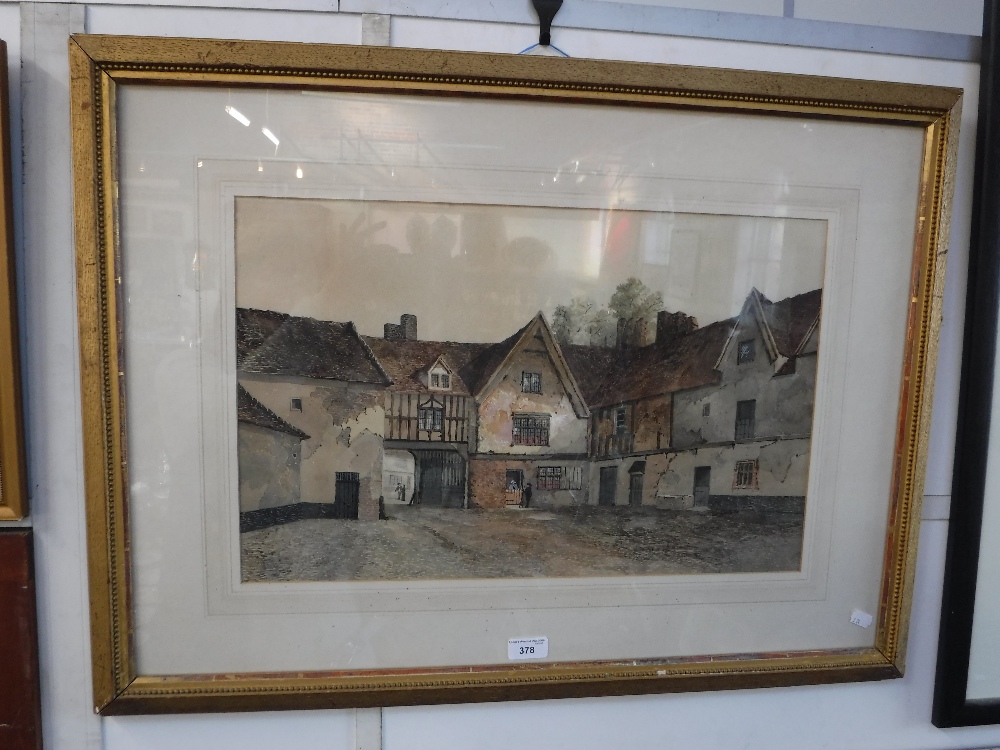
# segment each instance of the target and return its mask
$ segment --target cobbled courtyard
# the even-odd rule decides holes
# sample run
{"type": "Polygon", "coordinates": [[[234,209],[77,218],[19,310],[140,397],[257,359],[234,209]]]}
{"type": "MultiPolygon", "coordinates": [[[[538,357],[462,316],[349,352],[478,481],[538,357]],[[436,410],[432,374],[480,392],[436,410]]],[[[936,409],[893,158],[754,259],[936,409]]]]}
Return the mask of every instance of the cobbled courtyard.
{"type": "Polygon", "coordinates": [[[242,533],[242,577],[245,582],[284,581],[334,581],[489,578],[572,577],[790,571],[800,569],[803,516],[795,514],[766,514],[754,511],[670,511],[644,508],[580,506],[554,509],[509,509],[489,511],[433,508],[418,506],[393,506],[387,509],[388,520],[372,521],[309,519],[242,533]]]}

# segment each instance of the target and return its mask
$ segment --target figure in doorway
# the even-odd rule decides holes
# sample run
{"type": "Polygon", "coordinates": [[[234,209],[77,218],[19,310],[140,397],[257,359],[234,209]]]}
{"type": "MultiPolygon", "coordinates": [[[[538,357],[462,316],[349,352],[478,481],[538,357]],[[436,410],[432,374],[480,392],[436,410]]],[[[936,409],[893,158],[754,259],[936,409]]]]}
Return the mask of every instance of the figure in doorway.
{"type": "Polygon", "coordinates": [[[524,508],[529,508],[532,497],[532,487],[530,483],[526,483],[522,492],[522,498],[520,506],[524,508]]]}
{"type": "Polygon", "coordinates": [[[397,501],[401,503],[405,502],[405,493],[406,495],[405,486],[402,482],[397,483],[396,491],[397,501]]]}

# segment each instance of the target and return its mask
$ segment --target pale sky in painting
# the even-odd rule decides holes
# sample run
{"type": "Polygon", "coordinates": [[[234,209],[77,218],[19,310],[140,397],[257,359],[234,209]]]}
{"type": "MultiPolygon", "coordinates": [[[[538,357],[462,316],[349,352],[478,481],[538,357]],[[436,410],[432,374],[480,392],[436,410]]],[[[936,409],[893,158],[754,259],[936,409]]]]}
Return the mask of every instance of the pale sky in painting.
{"type": "Polygon", "coordinates": [[[398,322],[401,313],[417,314],[421,340],[496,341],[507,337],[541,309],[551,323],[554,308],[576,297],[586,297],[605,307],[617,284],[634,275],[649,287],[663,294],[666,309],[694,315],[702,325],[734,315],[754,285],[773,301],[821,287],[827,230],[825,221],[703,214],[485,205],[242,197],[236,201],[237,305],[338,321],[353,320],[362,334],[381,335],[384,322],[398,322]]]}

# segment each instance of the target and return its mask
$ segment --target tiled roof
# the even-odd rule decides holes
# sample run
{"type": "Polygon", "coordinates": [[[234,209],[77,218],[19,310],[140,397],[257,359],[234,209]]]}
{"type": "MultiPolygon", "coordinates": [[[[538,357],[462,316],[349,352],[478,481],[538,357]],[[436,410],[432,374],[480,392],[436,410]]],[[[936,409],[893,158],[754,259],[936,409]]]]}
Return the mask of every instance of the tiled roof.
{"type": "Polygon", "coordinates": [[[303,440],[309,439],[309,435],[296,428],[281,418],[254,398],[249,393],[243,386],[237,384],[237,407],[238,421],[286,433],[303,440]]]}
{"type": "Polygon", "coordinates": [[[269,337],[290,317],[286,314],[272,311],[252,309],[236,308],[236,323],[237,362],[239,368],[244,358],[252,351],[258,347],[269,337]]]}
{"type": "Polygon", "coordinates": [[[578,350],[590,347],[566,347],[564,351],[579,382],[588,384],[583,387],[589,406],[598,407],[647,398],[679,390],[710,384],[718,381],[720,374],[713,368],[735,324],[734,318],[712,324],[675,338],[664,344],[654,344],[636,349],[604,349],[602,354],[593,353],[587,358],[581,357],[578,350]]]}
{"type": "MultiPolygon", "coordinates": [[[[609,406],[718,382],[720,375],[715,366],[738,320],[738,316],[713,323],[662,343],[635,349],[611,349],[565,344],[562,349],[590,407],[609,406]]],[[[780,354],[792,358],[820,312],[821,290],[815,290],[773,303],[760,295],[765,321],[772,333],[780,354]]]]}
{"type": "Polygon", "coordinates": [[[484,388],[491,377],[504,361],[524,334],[527,328],[531,325],[531,320],[502,342],[499,342],[491,345],[486,349],[471,363],[474,379],[466,381],[472,393],[477,394],[484,388]]]}
{"type": "MultiPolygon", "coordinates": [[[[245,371],[336,379],[385,385],[391,390],[414,392],[429,391],[422,374],[441,356],[457,376],[451,392],[463,395],[478,395],[532,322],[497,344],[385,339],[358,335],[352,323],[334,323],[257,310],[237,310],[238,368],[245,371]]],[[[719,321],[663,342],[630,350],[564,344],[560,349],[587,405],[597,407],[632,401],[719,382],[720,374],[715,367],[740,317],[719,321]]],[[[766,322],[780,354],[792,358],[819,315],[822,292],[818,289],[773,303],[757,293],[766,322]]]]}
{"type": "Polygon", "coordinates": [[[389,385],[390,380],[357,332],[352,323],[338,323],[251,309],[237,309],[237,369],[245,372],[306,377],[383,385],[389,385]]]}
{"type": "Polygon", "coordinates": [[[765,318],[774,338],[779,354],[790,358],[794,356],[813,323],[819,316],[823,290],[818,289],[773,303],[762,297],[765,318]]]}
{"type": "Polygon", "coordinates": [[[429,391],[420,375],[442,355],[458,375],[461,382],[455,384],[451,392],[466,395],[477,394],[523,334],[525,326],[500,343],[470,343],[409,340],[388,340],[381,338],[365,336],[364,340],[393,381],[390,390],[417,392],[429,391]]]}
{"type": "Polygon", "coordinates": [[[560,348],[567,363],[573,374],[588,405],[595,405],[603,392],[604,382],[608,376],[615,367],[622,352],[611,348],[570,344],[561,344],[560,348]]]}
{"type": "Polygon", "coordinates": [[[477,369],[473,364],[482,353],[490,348],[490,344],[425,341],[413,340],[388,340],[364,335],[363,339],[393,382],[389,389],[398,391],[419,392],[431,390],[424,384],[423,373],[441,356],[458,377],[452,383],[451,393],[469,395],[469,381],[477,377],[477,369]]]}

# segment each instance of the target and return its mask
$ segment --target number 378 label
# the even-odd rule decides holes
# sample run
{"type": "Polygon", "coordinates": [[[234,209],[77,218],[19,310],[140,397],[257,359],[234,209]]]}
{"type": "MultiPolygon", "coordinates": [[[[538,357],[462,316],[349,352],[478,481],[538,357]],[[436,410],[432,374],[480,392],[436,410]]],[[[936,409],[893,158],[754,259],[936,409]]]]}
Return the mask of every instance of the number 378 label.
{"type": "Polygon", "coordinates": [[[548,656],[548,637],[537,637],[535,638],[528,638],[512,639],[508,640],[508,660],[540,659],[548,656]]]}

